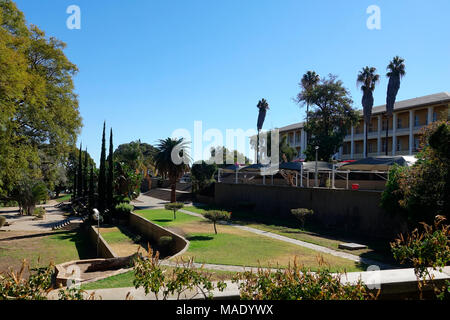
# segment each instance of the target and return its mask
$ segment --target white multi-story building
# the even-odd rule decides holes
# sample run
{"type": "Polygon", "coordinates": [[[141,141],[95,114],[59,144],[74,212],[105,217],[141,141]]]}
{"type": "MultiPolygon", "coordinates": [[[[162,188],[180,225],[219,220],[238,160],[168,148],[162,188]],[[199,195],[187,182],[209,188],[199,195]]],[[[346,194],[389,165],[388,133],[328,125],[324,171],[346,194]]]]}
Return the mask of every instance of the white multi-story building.
{"type": "MultiPolygon", "coordinates": [[[[447,92],[443,92],[416,98],[395,102],[393,116],[389,118],[388,141],[388,155],[412,155],[417,153],[420,139],[420,130],[425,126],[432,122],[440,120],[450,119],[450,94],[447,92]]],[[[367,146],[364,137],[365,122],[361,119],[356,126],[352,127],[350,131],[345,138],[343,146],[340,148],[338,158],[342,160],[355,159],[362,158],[367,147],[367,156],[376,156],[385,155],[386,123],[386,105],[373,107],[371,120],[368,126],[368,135],[367,146]]],[[[304,157],[303,153],[306,148],[306,133],[303,127],[305,122],[300,122],[283,127],[279,129],[280,136],[287,136],[287,140],[288,144],[297,150],[299,157],[304,157]]],[[[362,110],[360,112],[362,116],[362,110]]]]}

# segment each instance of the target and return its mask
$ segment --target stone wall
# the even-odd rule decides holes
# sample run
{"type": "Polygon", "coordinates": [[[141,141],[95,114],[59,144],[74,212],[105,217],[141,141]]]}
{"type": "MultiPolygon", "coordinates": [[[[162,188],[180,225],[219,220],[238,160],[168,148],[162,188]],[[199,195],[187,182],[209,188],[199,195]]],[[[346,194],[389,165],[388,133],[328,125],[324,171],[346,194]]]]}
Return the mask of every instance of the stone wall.
{"type": "Polygon", "coordinates": [[[268,215],[278,217],[285,217],[290,216],[290,208],[306,208],[313,209],[315,213],[314,219],[327,227],[334,227],[370,236],[388,238],[394,237],[400,232],[405,231],[406,225],[401,217],[388,214],[379,206],[381,193],[376,191],[366,191],[340,190],[320,188],[298,188],[286,186],[273,186],[217,183],[215,191],[215,201],[216,205],[232,207],[236,206],[242,201],[255,203],[255,214],[268,215]]]}
{"type": "Polygon", "coordinates": [[[183,253],[188,249],[189,241],[165,228],[153,223],[146,219],[132,212],[129,219],[129,225],[139,233],[149,240],[154,243],[158,243],[159,239],[164,236],[170,236],[173,240],[173,244],[171,248],[170,256],[176,256],[183,253]]]}
{"type": "Polygon", "coordinates": [[[98,239],[98,231],[96,227],[94,226],[89,226],[88,233],[89,234],[89,238],[94,248],[97,248],[97,240],[99,244],[99,252],[98,257],[107,259],[108,258],[114,258],[118,257],[111,248],[101,235],[98,239]]]}

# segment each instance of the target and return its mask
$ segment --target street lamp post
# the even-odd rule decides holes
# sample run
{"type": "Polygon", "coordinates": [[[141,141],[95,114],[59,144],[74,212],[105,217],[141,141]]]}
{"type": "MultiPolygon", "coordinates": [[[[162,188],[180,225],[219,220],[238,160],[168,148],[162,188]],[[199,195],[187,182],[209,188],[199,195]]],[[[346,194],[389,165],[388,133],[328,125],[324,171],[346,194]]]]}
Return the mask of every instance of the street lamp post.
{"type": "Polygon", "coordinates": [[[99,246],[100,228],[100,212],[96,209],[94,207],[93,212],[94,212],[93,216],[96,221],[97,219],[97,235],[98,233],[97,242],[97,258],[99,255],[99,246]]]}
{"type": "Polygon", "coordinates": [[[315,187],[318,187],[318,152],[319,146],[316,146],[315,149],[315,187]]]}

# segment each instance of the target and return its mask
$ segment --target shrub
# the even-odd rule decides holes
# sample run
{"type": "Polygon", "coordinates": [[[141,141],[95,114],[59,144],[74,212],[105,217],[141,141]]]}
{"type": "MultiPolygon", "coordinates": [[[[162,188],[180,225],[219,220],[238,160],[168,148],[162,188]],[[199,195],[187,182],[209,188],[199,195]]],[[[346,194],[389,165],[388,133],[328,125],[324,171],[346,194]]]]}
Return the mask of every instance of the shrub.
{"type": "Polygon", "coordinates": [[[39,219],[43,219],[46,213],[45,208],[39,207],[34,210],[34,216],[39,219]]]}
{"type": "Polygon", "coordinates": [[[240,298],[243,300],[372,300],[377,298],[377,295],[370,293],[367,287],[360,280],[355,284],[341,284],[341,274],[333,274],[326,269],[322,269],[317,272],[313,272],[309,269],[299,266],[296,261],[285,269],[278,269],[273,272],[271,270],[258,268],[257,272],[248,271],[240,273],[233,277],[233,282],[238,283],[240,292],[240,298]]]}
{"type": "Polygon", "coordinates": [[[176,203],[170,203],[165,205],[165,209],[168,210],[173,211],[174,217],[174,221],[176,218],[176,212],[180,209],[184,207],[184,205],[183,203],[179,203],[175,202],[176,203]]]}
{"type": "MultiPolygon", "coordinates": [[[[427,225],[426,223],[421,223],[424,230],[421,234],[417,228],[412,233],[407,235],[406,239],[401,235],[395,241],[390,244],[394,258],[402,264],[412,264],[418,281],[419,291],[421,295],[423,285],[426,283],[427,276],[431,281],[432,277],[429,268],[442,271],[442,268],[448,265],[450,261],[450,226],[444,223],[446,219],[442,216],[435,216],[434,226],[427,225]]],[[[450,294],[448,281],[445,288],[434,288],[440,298],[444,297],[446,291],[450,294]]]]}
{"type": "Polygon", "coordinates": [[[302,228],[304,228],[306,218],[314,214],[314,211],[310,209],[304,208],[299,208],[295,209],[291,209],[291,213],[296,219],[300,221],[302,228]]]}
{"type": "Polygon", "coordinates": [[[380,205],[385,211],[391,214],[404,213],[405,209],[400,206],[400,202],[403,198],[404,194],[400,188],[400,184],[401,178],[407,173],[408,167],[402,167],[398,165],[394,165],[389,171],[388,175],[388,179],[386,183],[385,188],[381,196],[381,200],[380,205]]]}
{"type": "Polygon", "coordinates": [[[0,228],[4,226],[6,222],[6,218],[4,216],[0,216],[0,228]]]}
{"type": "Polygon", "coordinates": [[[230,220],[231,216],[231,212],[218,210],[208,210],[203,216],[213,222],[215,234],[217,234],[216,222],[222,220],[230,220]]]}
{"type": "Polygon", "coordinates": [[[124,202],[115,206],[115,212],[119,218],[127,218],[134,208],[134,206],[129,204],[129,203],[124,202]]]}
{"type": "Polygon", "coordinates": [[[186,262],[177,263],[175,267],[165,271],[161,266],[159,260],[159,253],[153,256],[150,248],[147,258],[142,258],[138,255],[134,268],[134,274],[135,278],[133,282],[136,288],[143,287],[146,294],[153,293],[157,299],[167,300],[171,294],[177,299],[184,298],[183,293],[192,292],[196,292],[191,300],[201,293],[205,299],[212,298],[212,291],[216,288],[222,291],[226,288],[226,283],[219,281],[215,287],[211,280],[211,274],[204,273],[201,269],[196,269],[193,265],[193,259],[186,262]]]}
{"type": "Polygon", "coordinates": [[[158,247],[161,253],[168,254],[171,252],[173,244],[173,238],[170,236],[163,236],[159,238],[158,243],[158,247]]]}

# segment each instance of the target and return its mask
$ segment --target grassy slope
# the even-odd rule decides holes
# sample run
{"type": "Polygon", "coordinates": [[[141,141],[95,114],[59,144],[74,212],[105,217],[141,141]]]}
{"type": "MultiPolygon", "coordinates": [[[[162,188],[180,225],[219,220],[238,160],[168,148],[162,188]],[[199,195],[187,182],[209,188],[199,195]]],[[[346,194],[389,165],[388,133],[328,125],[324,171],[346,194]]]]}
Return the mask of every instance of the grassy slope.
{"type": "MultiPolygon", "coordinates": [[[[323,230],[316,227],[308,226],[303,230],[297,227],[297,223],[294,219],[289,221],[278,219],[270,219],[265,217],[256,222],[254,217],[258,215],[237,211],[232,214],[233,222],[238,223],[261,230],[271,232],[291,238],[311,243],[332,249],[349,253],[380,261],[394,263],[390,252],[388,242],[382,243],[378,241],[368,241],[365,239],[344,239],[341,234],[335,234],[327,230],[323,230]],[[343,250],[338,248],[338,245],[344,242],[359,242],[368,245],[368,249],[358,250],[343,250]]],[[[196,213],[204,214],[208,207],[189,206],[183,209],[196,213]]]]}
{"type": "MultiPolygon", "coordinates": [[[[317,258],[319,254],[315,251],[266,237],[253,234],[233,227],[218,225],[219,234],[215,235],[212,224],[202,219],[178,212],[176,221],[171,221],[171,212],[164,210],[145,210],[136,212],[158,224],[174,229],[185,236],[190,242],[190,246],[184,257],[193,257],[196,262],[217,264],[251,266],[275,266],[278,262],[279,266],[285,266],[297,256],[299,262],[313,269],[320,268],[317,258]]],[[[332,271],[343,270],[354,271],[361,269],[353,262],[330,255],[322,254],[332,271]]]]}
{"type": "MultiPolygon", "coordinates": [[[[72,231],[59,231],[51,235],[40,237],[33,237],[31,233],[27,234],[21,233],[21,236],[28,236],[21,239],[12,240],[8,240],[0,242],[0,271],[5,271],[10,267],[16,269],[21,266],[21,262],[24,258],[29,262],[31,266],[47,266],[51,261],[56,264],[73,260],[85,259],[93,257],[91,247],[86,237],[83,233],[72,231]]],[[[1,234],[2,238],[9,238],[15,235],[12,231],[5,234],[1,234]]]]}

